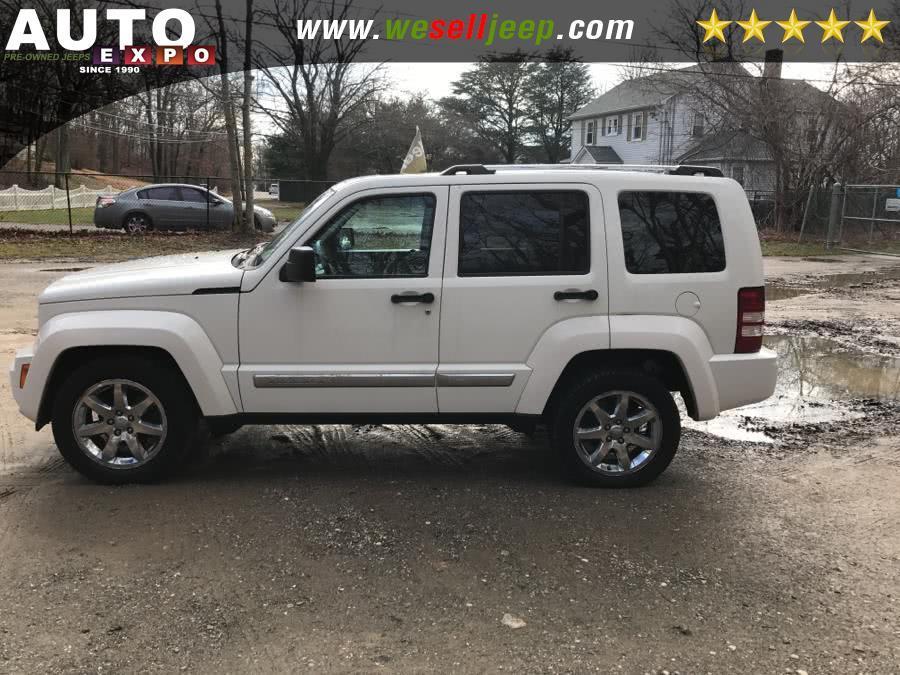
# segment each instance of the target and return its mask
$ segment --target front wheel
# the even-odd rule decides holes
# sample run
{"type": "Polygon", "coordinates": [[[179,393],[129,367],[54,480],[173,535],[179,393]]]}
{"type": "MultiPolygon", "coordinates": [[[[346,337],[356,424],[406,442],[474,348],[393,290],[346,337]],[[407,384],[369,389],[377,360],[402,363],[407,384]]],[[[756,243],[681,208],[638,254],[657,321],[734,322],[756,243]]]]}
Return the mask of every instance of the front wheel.
{"type": "Polygon", "coordinates": [[[574,382],[560,398],[555,410],[552,433],[553,442],[568,473],[579,482],[593,486],[612,487],[632,487],[648,483],[657,477],[674,458],[680,438],[680,417],[672,395],[660,381],[643,373],[626,371],[610,371],[591,374],[574,382]]]}
{"type": "Polygon", "coordinates": [[[88,362],[69,375],[61,386],[54,402],[52,422],[53,435],[60,452],[71,466],[92,480],[105,483],[148,482],[159,478],[173,470],[187,452],[197,426],[197,415],[194,402],[179,373],[166,363],[153,358],[113,356],[88,362]]]}

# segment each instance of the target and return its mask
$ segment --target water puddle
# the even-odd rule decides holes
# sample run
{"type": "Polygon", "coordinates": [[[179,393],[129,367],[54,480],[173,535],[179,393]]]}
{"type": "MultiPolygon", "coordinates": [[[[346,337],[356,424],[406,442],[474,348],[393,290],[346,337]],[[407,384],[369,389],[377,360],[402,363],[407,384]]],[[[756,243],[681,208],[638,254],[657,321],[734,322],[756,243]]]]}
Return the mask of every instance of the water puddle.
{"type": "Polygon", "coordinates": [[[847,403],[852,399],[876,399],[886,401],[900,401],[900,359],[850,350],[836,342],[823,338],[783,336],[770,336],[765,339],[766,345],[778,353],[778,380],[774,395],[765,401],[725,412],[715,419],[707,422],[686,421],[684,426],[733,440],[769,443],[774,439],[763,429],[794,424],[814,424],[858,418],[864,414],[847,403]]]}
{"type": "MultiPolygon", "coordinates": [[[[775,301],[787,299],[831,288],[849,288],[864,285],[871,285],[882,281],[900,279],[900,264],[872,271],[843,273],[827,275],[808,281],[804,281],[802,285],[778,284],[767,284],[766,289],[766,300],[775,301]]],[[[822,258],[821,262],[839,262],[822,258]]],[[[804,260],[819,260],[817,259],[807,258],[804,260]]]]}

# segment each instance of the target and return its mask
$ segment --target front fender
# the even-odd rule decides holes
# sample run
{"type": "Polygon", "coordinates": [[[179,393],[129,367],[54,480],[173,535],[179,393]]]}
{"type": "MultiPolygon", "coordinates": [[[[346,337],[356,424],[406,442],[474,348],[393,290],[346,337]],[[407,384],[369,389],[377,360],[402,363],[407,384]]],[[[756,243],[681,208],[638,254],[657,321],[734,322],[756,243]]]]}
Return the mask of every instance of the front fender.
{"type": "Polygon", "coordinates": [[[191,317],[174,312],[131,310],[110,310],[66,313],[54,316],[41,327],[36,342],[25,388],[16,396],[22,413],[31,419],[36,420],[54,366],[63,352],[73,348],[107,346],[149,347],[162,349],[174,359],[189,385],[204,415],[228,415],[240,412],[226,383],[223,373],[224,364],[203,328],[191,317]]]}

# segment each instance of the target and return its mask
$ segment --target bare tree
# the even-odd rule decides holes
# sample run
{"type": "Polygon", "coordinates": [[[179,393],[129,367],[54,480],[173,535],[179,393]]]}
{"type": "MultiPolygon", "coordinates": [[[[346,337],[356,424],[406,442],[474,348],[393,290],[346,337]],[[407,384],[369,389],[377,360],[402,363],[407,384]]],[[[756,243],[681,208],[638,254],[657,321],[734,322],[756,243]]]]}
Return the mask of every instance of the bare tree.
{"type": "Polygon", "coordinates": [[[251,102],[253,77],[252,72],[252,33],[254,12],[253,7],[253,0],[246,0],[246,10],[244,44],[244,62],[242,112],[243,152],[243,165],[244,169],[246,206],[241,229],[246,232],[253,230],[255,225],[254,194],[255,189],[253,171],[251,102]]]}
{"type": "Polygon", "coordinates": [[[280,100],[281,106],[259,104],[260,108],[283,133],[300,141],[304,161],[304,177],[311,180],[324,180],[328,178],[328,163],[334,148],[365,121],[364,110],[380,88],[379,65],[363,66],[354,64],[365,44],[363,40],[346,38],[326,39],[319,34],[311,39],[296,39],[296,20],[301,17],[312,20],[321,16],[341,21],[353,15],[353,0],[320,3],[316,0],[274,0],[272,9],[260,11],[285,39],[287,50],[271,44],[258,44],[259,52],[253,56],[280,100]]]}
{"type": "Polygon", "coordinates": [[[215,5],[218,28],[218,61],[220,73],[220,89],[221,103],[224,110],[226,131],[229,149],[229,162],[232,196],[234,207],[234,217],[233,228],[240,228],[240,215],[242,211],[241,184],[241,164],[238,150],[237,127],[233,105],[228,66],[228,36],[222,11],[221,0],[216,0],[215,5]]]}

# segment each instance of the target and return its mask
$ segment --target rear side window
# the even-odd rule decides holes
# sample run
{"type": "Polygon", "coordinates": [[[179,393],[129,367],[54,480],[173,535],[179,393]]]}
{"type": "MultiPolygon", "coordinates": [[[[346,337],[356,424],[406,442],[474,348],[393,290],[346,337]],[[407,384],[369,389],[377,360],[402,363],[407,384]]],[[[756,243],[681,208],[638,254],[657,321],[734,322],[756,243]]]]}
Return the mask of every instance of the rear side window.
{"type": "Polygon", "coordinates": [[[628,272],[635,274],[697,273],[723,271],[726,263],[721,225],[715,202],[711,196],[703,193],[651,191],[627,191],[619,194],[618,200],[622,230],[626,268],[628,272]]]}
{"type": "Polygon", "coordinates": [[[589,201],[585,192],[549,190],[545,191],[517,191],[465,192],[460,201],[460,244],[458,270],[459,276],[490,276],[586,274],[589,270],[589,201]]]}
{"type": "Polygon", "coordinates": [[[149,188],[138,194],[141,199],[180,201],[180,196],[177,187],[173,186],[162,186],[149,188]]]}

